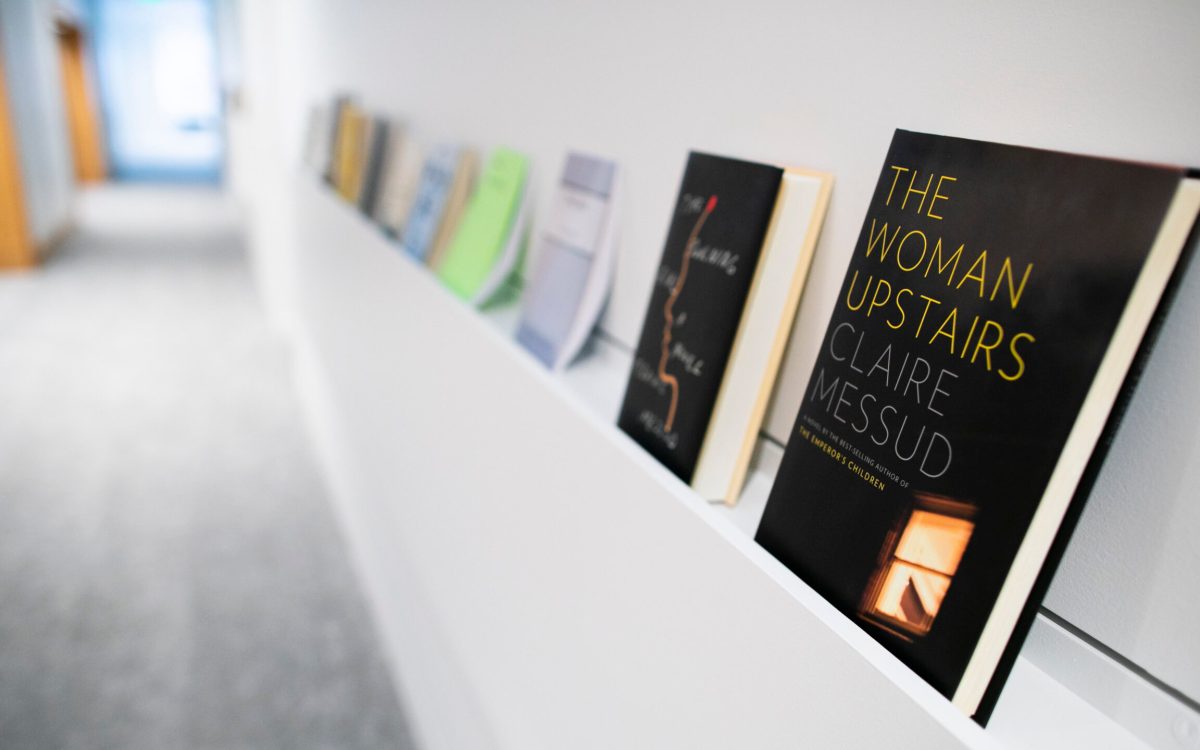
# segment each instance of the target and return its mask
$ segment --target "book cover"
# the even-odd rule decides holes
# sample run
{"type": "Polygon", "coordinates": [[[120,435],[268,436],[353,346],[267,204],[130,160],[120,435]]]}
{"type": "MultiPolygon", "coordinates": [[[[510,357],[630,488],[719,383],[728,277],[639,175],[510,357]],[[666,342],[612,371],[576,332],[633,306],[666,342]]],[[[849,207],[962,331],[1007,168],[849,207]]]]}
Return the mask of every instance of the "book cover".
{"type": "Polygon", "coordinates": [[[409,216],[405,224],[402,242],[406,252],[424,263],[431,251],[458,173],[463,149],[453,145],[441,145],[431,149],[422,168],[409,216]]]}
{"type": "Polygon", "coordinates": [[[343,199],[353,201],[355,192],[359,183],[359,170],[361,166],[363,137],[365,136],[366,120],[364,113],[355,104],[347,104],[342,111],[341,123],[339,127],[339,146],[336,189],[343,199]]]}
{"type": "Polygon", "coordinates": [[[759,543],[968,714],[985,723],[1029,623],[1074,513],[1078,512],[1096,466],[1088,467],[1124,381],[1200,208],[1200,189],[1180,170],[897,130],[889,150],[758,531],[759,543]]]}
{"type": "Polygon", "coordinates": [[[469,298],[472,304],[481,307],[504,306],[514,303],[519,299],[523,283],[523,269],[528,243],[533,201],[533,182],[527,166],[524,184],[519,196],[508,228],[507,237],[485,277],[469,298]]]}
{"type": "Polygon", "coordinates": [[[334,97],[331,105],[330,118],[331,122],[328,137],[327,152],[323,160],[325,167],[323,174],[325,181],[336,188],[340,183],[341,156],[346,135],[345,128],[348,109],[353,100],[349,94],[342,94],[334,97]]]}
{"type": "Polygon", "coordinates": [[[350,146],[351,152],[345,192],[345,197],[350,203],[358,205],[365,186],[365,177],[368,166],[368,153],[376,121],[363,111],[358,111],[351,123],[350,138],[350,146]]]}
{"type": "Polygon", "coordinates": [[[550,369],[560,369],[576,355],[599,317],[611,283],[615,257],[614,196],[619,172],[614,161],[571,152],[567,158],[551,207],[538,239],[539,264],[526,295],[516,340],[550,369]]]}
{"type": "Polygon", "coordinates": [[[381,181],[389,141],[390,123],[382,117],[375,117],[370,120],[369,139],[366,145],[366,155],[364,172],[358,201],[360,210],[368,216],[373,216],[380,193],[381,181]]]}
{"type": "Polygon", "coordinates": [[[329,183],[336,193],[341,193],[344,180],[343,172],[345,168],[347,144],[349,136],[349,126],[352,114],[352,103],[348,100],[341,100],[337,106],[334,133],[334,142],[328,179],[329,183]]]}
{"type": "Polygon", "coordinates": [[[739,327],[690,484],[703,498],[735,505],[741,493],[796,314],[828,206],[833,182],[832,175],[795,168],[786,169],[739,327]]]}
{"type": "Polygon", "coordinates": [[[389,234],[398,237],[402,236],[415,197],[424,159],[423,148],[403,126],[397,124],[391,128],[381,173],[379,190],[373,217],[389,234]]]}
{"type": "Polygon", "coordinates": [[[687,163],[653,288],[618,421],[618,426],[685,482],[691,480],[750,290],[784,171],[778,167],[692,152],[687,163]]]}
{"type": "Polygon", "coordinates": [[[480,290],[492,276],[493,267],[509,247],[510,236],[520,229],[515,227],[525,192],[528,161],[525,156],[506,148],[497,148],[490,156],[437,274],[458,297],[474,301],[480,290]]]}
{"type": "Polygon", "coordinates": [[[440,268],[442,261],[460,222],[473,187],[479,159],[474,149],[463,147],[448,191],[440,220],[425,255],[425,263],[435,271],[440,268]]]}

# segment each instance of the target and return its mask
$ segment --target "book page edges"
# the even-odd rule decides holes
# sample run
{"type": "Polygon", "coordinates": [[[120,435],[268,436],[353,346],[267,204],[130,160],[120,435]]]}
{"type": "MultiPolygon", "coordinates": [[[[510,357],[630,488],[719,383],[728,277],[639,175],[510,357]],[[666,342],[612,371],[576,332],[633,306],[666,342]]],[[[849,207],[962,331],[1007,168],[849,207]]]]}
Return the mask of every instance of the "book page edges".
{"type": "Polygon", "coordinates": [[[694,489],[708,500],[718,500],[734,506],[739,495],[780,366],[827,209],[833,182],[833,175],[797,168],[786,168],[763,244],[765,250],[756,270],[730,354],[729,364],[723,376],[691,484],[694,489]],[[765,278],[772,249],[778,241],[788,205],[788,178],[810,180],[815,183],[816,195],[807,214],[802,242],[796,254],[783,304],[779,309],[763,366],[760,371],[753,401],[745,417],[730,412],[730,386],[737,377],[739,355],[755,332],[750,330],[765,313],[755,313],[754,307],[762,286],[770,281],[765,278]],[[714,453],[715,435],[736,426],[741,440],[736,451],[731,457],[714,453]],[[729,425],[735,419],[742,424],[729,425]]]}

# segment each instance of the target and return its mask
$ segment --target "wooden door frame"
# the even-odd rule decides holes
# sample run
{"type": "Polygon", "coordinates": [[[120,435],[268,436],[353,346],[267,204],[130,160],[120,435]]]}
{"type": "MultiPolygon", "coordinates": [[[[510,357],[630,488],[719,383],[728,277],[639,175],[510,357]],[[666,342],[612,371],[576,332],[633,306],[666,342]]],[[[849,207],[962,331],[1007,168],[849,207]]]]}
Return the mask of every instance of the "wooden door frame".
{"type": "Polygon", "coordinates": [[[96,98],[93,94],[86,53],[86,38],[82,28],[61,18],[56,24],[56,29],[68,129],[77,182],[84,183],[102,181],[108,176],[102,129],[96,106],[96,98]]]}
{"type": "Polygon", "coordinates": [[[7,83],[4,65],[3,50],[0,48],[0,269],[28,268],[37,264],[37,253],[29,230],[24,193],[24,181],[7,92],[7,83]]]}

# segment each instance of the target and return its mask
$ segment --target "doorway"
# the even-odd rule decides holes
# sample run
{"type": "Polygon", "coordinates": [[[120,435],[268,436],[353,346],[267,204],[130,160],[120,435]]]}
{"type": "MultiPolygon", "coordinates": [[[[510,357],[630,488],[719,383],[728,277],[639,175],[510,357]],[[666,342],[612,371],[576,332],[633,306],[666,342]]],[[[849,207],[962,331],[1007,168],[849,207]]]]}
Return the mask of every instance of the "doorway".
{"type": "Polygon", "coordinates": [[[15,133],[9,107],[3,55],[0,55],[0,269],[27,268],[36,264],[36,254],[28,226],[21,169],[15,133]]]}
{"type": "Polygon", "coordinates": [[[107,170],[103,139],[86,55],[84,35],[77,26],[61,21],[57,24],[57,37],[69,134],[77,181],[81,183],[97,182],[106,178],[107,170]]]}
{"type": "Polygon", "coordinates": [[[220,180],[224,151],[222,113],[217,65],[212,0],[94,0],[92,5],[95,53],[113,177],[119,180],[215,182],[220,180]]]}

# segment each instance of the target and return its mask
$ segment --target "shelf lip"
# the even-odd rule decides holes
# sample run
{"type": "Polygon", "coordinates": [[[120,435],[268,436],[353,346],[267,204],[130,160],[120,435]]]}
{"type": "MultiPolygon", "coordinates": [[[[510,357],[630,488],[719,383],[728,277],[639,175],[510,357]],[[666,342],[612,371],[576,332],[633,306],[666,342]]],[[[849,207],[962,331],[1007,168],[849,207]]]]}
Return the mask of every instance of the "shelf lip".
{"type": "MultiPolygon", "coordinates": [[[[654,496],[666,495],[690,511],[692,517],[734,551],[737,557],[784,594],[787,600],[817,620],[826,631],[830,631],[854,653],[950,735],[969,747],[1002,747],[997,735],[976,725],[908,667],[753,541],[750,531],[737,525],[730,509],[708,503],[652,457],[616,426],[614,419],[606,419],[571,379],[589,365],[586,359],[564,373],[551,373],[521,348],[512,337],[515,319],[506,312],[482,313],[446,290],[428,268],[410,257],[365,216],[321,185],[314,185],[313,175],[305,175],[300,189],[311,191],[339,218],[338,231],[346,236],[342,251],[401,257],[400,261],[386,261],[402,277],[401,284],[417,284],[443,302],[438,310],[451,315],[467,339],[484,344],[494,355],[516,365],[522,377],[535,384],[539,392],[553,394],[554,401],[569,411],[579,423],[620,454],[621,461],[657,488],[654,496]]],[[[747,482],[769,483],[769,478],[757,472],[747,482]]],[[[606,373],[609,380],[623,379],[627,373],[606,373]]],[[[1111,717],[1097,715],[1112,722],[1111,717]]]]}

